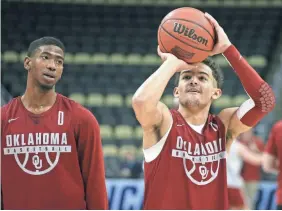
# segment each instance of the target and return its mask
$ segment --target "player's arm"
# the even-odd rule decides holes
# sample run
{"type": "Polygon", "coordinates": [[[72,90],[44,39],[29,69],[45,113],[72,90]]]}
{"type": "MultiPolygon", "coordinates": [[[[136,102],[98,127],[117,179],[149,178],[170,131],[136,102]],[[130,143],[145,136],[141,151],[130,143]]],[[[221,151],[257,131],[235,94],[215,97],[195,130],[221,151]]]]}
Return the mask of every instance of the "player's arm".
{"type": "Polygon", "coordinates": [[[178,59],[174,55],[167,53],[161,53],[158,47],[158,53],[164,62],[138,89],[135,93],[132,100],[132,104],[136,117],[143,129],[143,148],[145,149],[149,148],[157,143],[164,135],[168,130],[173,121],[169,110],[166,105],[160,102],[160,100],[167,85],[172,76],[178,71],[191,68],[194,66],[189,65],[183,61],[178,59]]]}
{"type": "Polygon", "coordinates": [[[240,143],[238,143],[238,153],[239,155],[243,160],[244,161],[250,164],[255,165],[261,165],[262,161],[262,153],[257,153],[252,151],[246,146],[240,143]]]}
{"type": "Polygon", "coordinates": [[[268,173],[277,174],[278,174],[279,170],[279,164],[276,157],[274,157],[274,156],[264,152],[262,158],[263,162],[262,163],[263,170],[268,173]]]}
{"type": "Polygon", "coordinates": [[[273,92],[271,88],[259,75],[248,63],[241,55],[234,45],[232,45],[227,36],[222,28],[214,18],[208,14],[205,15],[214,26],[217,33],[218,40],[211,54],[213,55],[221,53],[225,56],[228,61],[238,76],[243,86],[247,93],[251,98],[245,102],[238,108],[231,108],[223,110],[220,116],[224,120],[227,131],[227,136],[232,138],[228,140],[234,140],[239,134],[248,130],[255,125],[266,115],[274,108],[275,104],[275,97],[273,92]]]}
{"type": "Polygon", "coordinates": [[[266,144],[263,155],[263,159],[262,166],[264,171],[270,173],[274,173],[274,174],[278,173],[278,169],[277,152],[277,147],[275,137],[276,139],[276,135],[275,134],[277,129],[275,126],[277,125],[275,125],[270,132],[269,138],[266,144]]]}
{"type": "Polygon", "coordinates": [[[92,210],[97,209],[101,210],[108,209],[108,201],[106,189],[105,179],[105,175],[104,160],[101,141],[99,125],[96,119],[91,112],[81,107],[78,116],[79,114],[78,143],[78,151],[80,166],[85,188],[85,198],[88,209],[92,210]]]}

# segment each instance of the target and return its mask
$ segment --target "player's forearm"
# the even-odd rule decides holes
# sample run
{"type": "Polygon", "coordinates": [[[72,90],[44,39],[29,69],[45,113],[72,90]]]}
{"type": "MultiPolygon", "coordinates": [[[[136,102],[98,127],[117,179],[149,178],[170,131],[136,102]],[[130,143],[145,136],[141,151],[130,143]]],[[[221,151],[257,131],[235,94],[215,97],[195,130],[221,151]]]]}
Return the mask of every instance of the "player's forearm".
{"type": "Polygon", "coordinates": [[[132,100],[133,106],[144,105],[142,106],[146,105],[146,108],[153,106],[157,106],[157,104],[160,100],[163,93],[169,81],[176,71],[176,68],[172,61],[166,60],[158,69],[158,70],[153,73],[138,89],[134,95],[132,100]]]}
{"type": "Polygon", "coordinates": [[[95,173],[94,171],[92,175],[89,175],[89,178],[87,184],[87,190],[86,194],[87,208],[91,210],[107,210],[108,208],[108,200],[107,196],[105,180],[105,176],[104,171],[100,172],[103,168],[102,164],[100,168],[95,168],[95,173]]]}
{"type": "Polygon", "coordinates": [[[263,153],[262,158],[262,167],[264,171],[268,173],[277,174],[279,170],[277,163],[277,160],[271,155],[267,153],[263,153]]]}
{"type": "Polygon", "coordinates": [[[249,154],[245,155],[245,159],[244,160],[249,163],[253,165],[261,165],[262,161],[262,155],[257,153],[249,152],[249,154]]]}
{"type": "Polygon", "coordinates": [[[259,121],[268,113],[274,108],[275,104],[275,97],[273,92],[271,88],[259,75],[248,63],[241,55],[237,49],[232,45],[224,52],[224,55],[238,76],[244,88],[248,94],[253,100],[245,104],[245,111],[242,112],[242,117],[241,121],[246,125],[253,126],[259,121]]]}
{"type": "Polygon", "coordinates": [[[274,166],[264,166],[263,164],[263,169],[266,173],[277,174],[278,174],[279,171],[278,168],[277,168],[274,166]]]}
{"type": "MultiPolygon", "coordinates": [[[[86,186],[86,196],[87,208],[91,210],[107,210],[108,208],[108,202],[106,188],[105,176],[104,159],[102,149],[102,145],[99,143],[95,143],[93,149],[94,147],[93,151],[89,150],[89,157],[85,157],[83,162],[84,164],[84,168],[83,169],[85,176],[84,175],[86,186]]],[[[95,139],[94,142],[101,142],[99,137],[95,139]]]]}
{"type": "Polygon", "coordinates": [[[83,181],[85,188],[85,197],[87,209],[92,210],[99,210],[108,209],[108,204],[106,188],[105,175],[104,158],[101,137],[100,132],[99,125],[96,119],[91,112],[85,109],[79,111],[81,122],[79,126],[78,146],[79,160],[83,181]]]}

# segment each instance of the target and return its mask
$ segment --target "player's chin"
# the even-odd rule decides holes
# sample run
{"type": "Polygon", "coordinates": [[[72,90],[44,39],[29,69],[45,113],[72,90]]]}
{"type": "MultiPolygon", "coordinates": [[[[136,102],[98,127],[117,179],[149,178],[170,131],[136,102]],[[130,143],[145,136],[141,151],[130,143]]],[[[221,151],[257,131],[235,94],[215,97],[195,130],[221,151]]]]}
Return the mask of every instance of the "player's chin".
{"type": "Polygon", "coordinates": [[[197,98],[198,100],[201,96],[201,93],[195,92],[188,92],[187,94],[187,98],[193,99],[197,98]]]}
{"type": "Polygon", "coordinates": [[[56,83],[52,84],[41,83],[40,85],[42,89],[46,90],[50,90],[54,88],[55,84],[56,83]]]}

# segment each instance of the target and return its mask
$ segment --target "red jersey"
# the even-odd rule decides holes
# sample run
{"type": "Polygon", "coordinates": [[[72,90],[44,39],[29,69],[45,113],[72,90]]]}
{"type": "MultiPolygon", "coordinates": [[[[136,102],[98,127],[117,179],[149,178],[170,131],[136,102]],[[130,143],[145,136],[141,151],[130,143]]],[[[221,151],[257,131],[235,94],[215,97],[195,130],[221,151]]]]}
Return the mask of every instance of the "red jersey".
{"type": "MultiPolygon", "coordinates": [[[[258,181],[260,180],[261,168],[260,166],[249,164],[251,163],[245,162],[244,162],[241,174],[245,182],[252,181],[258,181]]],[[[263,152],[264,148],[264,144],[262,140],[259,137],[253,136],[253,140],[252,140],[256,145],[259,151],[263,152]]],[[[248,146],[249,142],[245,142],[243,141],[241,142],[247,146],[248,146]]]]}
{"type": "Polygon", "coordinates": [[[277,204],[282,204],[282,170],[281,172],[282,164],[282,120],[280,121],[278,121],[273,127],[270,133],[269,138],[266,144],[265,151],[267,153],[272,155],[273,156],[277,157],[277,158],[279,162],[279,171],[277,180],[278,180],[277,199],[277,204]]]}
{"type": "Polygon", "coordinates": [[[201,134],[198,133],[191,128],[180,113],[175,110],[170,110],[173,118],[173,123],[165,143],[160,154],[153,160],[144,164],[145,182],[144,209],[184,209],[188,210],[193,209],[228,209],[226,161],[225,128],[221,120],[216,116],[210,114],[201,134]]]}
{"type": "Polygon", "coordinates": [[[46,209],[107,209],[107,198],[105,180],[104,162],[99,127],[98,123],[92,113],[73,101],[57,93],[56,101],[54,105],[47,111],[42,114],[36,115],[28,111],[22,103],[20,97],[14,99],[8,104],[1,108],[2,117],[1,120],[1,145],[2,183],[3,203],[4,209],[35,209],[39,210],[46,209]]]}

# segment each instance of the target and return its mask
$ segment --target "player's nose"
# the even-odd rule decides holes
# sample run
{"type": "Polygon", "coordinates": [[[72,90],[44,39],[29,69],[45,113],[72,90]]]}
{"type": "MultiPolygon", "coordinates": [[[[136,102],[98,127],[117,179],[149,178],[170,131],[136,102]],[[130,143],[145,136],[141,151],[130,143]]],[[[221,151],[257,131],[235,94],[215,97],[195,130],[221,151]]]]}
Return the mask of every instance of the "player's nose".
{"type": "Polygon", "coordinates": [[[190,82],[191,85],[197,85],[198,84],[198,80],[197,77],[192,77],[189,82],[190,82]]]}
{"type": "Polygon", "coordinates": [[[52,71],[56,71],[56,65],[54,60],[50,59],[48,63],[47,64],[47,68],[52,71]]]}

